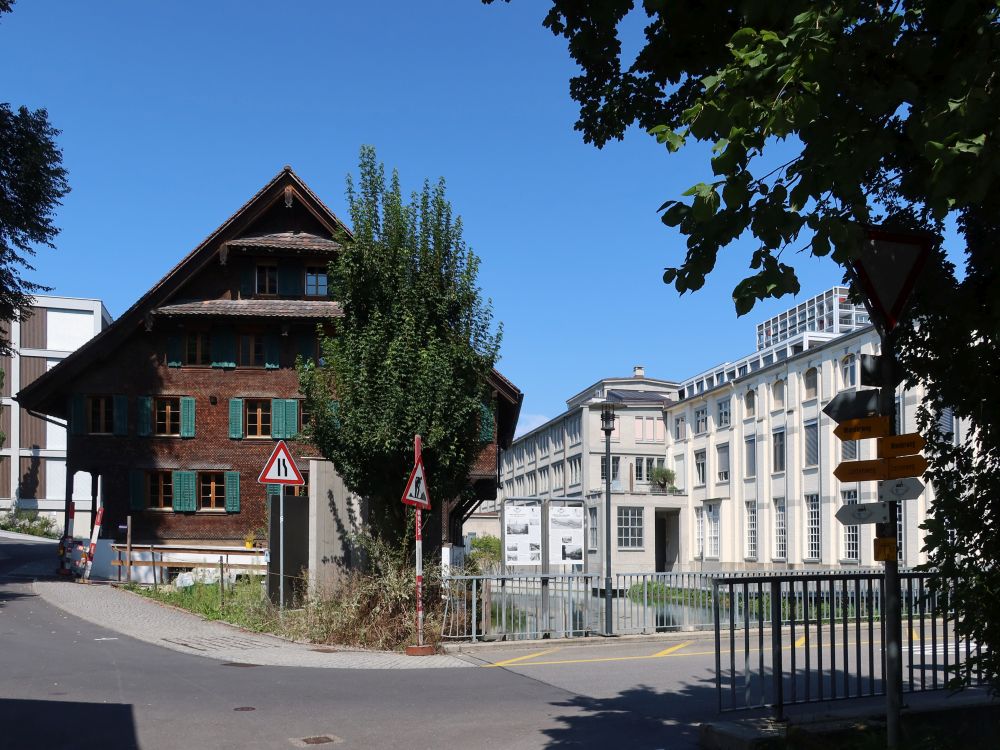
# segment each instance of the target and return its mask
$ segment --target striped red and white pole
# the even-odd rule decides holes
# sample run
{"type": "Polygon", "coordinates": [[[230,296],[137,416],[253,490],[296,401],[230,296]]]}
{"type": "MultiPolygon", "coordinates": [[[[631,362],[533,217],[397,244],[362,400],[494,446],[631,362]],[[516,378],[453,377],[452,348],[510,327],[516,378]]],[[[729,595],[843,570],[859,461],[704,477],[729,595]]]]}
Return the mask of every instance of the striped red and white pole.
{"type": "Polygon", "coordinates": [[[89,546],[87,551],[84,572],[84,577],[89,579],[90,574],[96,548],[96,543],[100,533],[103,516],[104,506],[98,508],[92,532],[89,546]]]}

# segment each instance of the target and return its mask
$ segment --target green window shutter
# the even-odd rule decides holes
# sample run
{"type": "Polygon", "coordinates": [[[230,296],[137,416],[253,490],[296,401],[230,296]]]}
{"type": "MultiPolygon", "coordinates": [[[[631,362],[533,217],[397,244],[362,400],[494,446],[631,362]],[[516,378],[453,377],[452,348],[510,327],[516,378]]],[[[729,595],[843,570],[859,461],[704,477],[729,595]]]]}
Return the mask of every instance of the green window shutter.
{"type": "Polygon", "coordinates": [[[128,436],[128,398],[124,395],[113,395],[113,434],[117,436],[128,436]]]}
{"type": "Polygon", "coordinates": [[[480,441],[484,443],[492,442],[494,438],[494,415],[492,410],[486,403],[480,404],[480,441]]]}
{"type": "Polygon", "coordinates": [[[294,399],[286,399],[284,407],[284,436],[287,438],[293,438],[299,433],[298,424],[298,401],[294,399]]]}
{"type": "Polygon", "coordinates": [[[282,485],[278,484],[266,484],[267,490],[267,495],[270,497],[280,497],[282,493],[282,485]]]}
{"type": "Polygon", "coordinates": [[[174,512],[192,512],[197,509],[196,494],[196,476],[194,471],[173,471],[172,476],[173,508],[174,512]]]}
{"type": "Polygon", "coordinates": [[[340,427],[339,416],[339,401],[335,400],[330,400],[330,410],[334,427],[338,428],[340,427]]]}
{"type": "Polygon", "coordinates": [[[265,336],[264,344],[265,356],[265,369],[276,369],[280,367],[280,337],[275,334],[269,334],[265,336]]]}
{"type": "Polygon", "coordinates": [[[193,438],[195,435],[195,399],[192,397],[181,397],[180,401],[181,407],[181,413],[180,436],[183,438],[193,438]]]}
{"type": "Polygon", "coordinates": [[[148,396],[139,396],[137,399],[137,435],[146,437],[152,435],[152,398],[148,396]]]}
{"type": "Polygon", "coordinates": [[[183,338],[179,335],[169,335],[167,341],[167,363],[168,367],[181,367],[183,355],[183,338]]]}
{"type": "Polygon", "coordinates": [[[242,268],[240,276],[240,296],[245,299],[251,298],[255,293],[255,281],[256,269],[253,264],[247,264],[242,268]]]}
{"type": "Polygon", "coordinates": [[[228,512],[239,512],[240,508],[240,473],[237,471],[227,471],[225,474],[225,510],[228,512]]]}
{"type": "Polygon", "coordinates": [[[285,431],[285,399],[271,399],[271,438],[283,439],[288,436],[285,431]]]}
{"type": "Polygon", "coordinates": [[[211,335],[210,340],[212,367],[219,368],[236,368],[236,337],[233,331],[213,331],[211,335]]]}
{"type": "Polygon", "coordinates": [[[85,396],[81,394],[75,394],[71,396],[70,402],[69,415],[70,433],[74,435],[81,435],[85,433],[86,429],[85,396]]]}
{"type": "Polygon", "coordinates": [[[130,510],[137,511],[145,510],[146,506],[145,487],[145,482],[146,476],[144,471],[135,469],[131,469],[129,473],[130,505],[129,503],[130,510]]]}
{"type": "Polygon", "coordinates": [[[284,261],[279,264],[278,268],[277,291],[279,296],[302,296],[304,293],[304,273],[302,265],[300,263],[289,261],[284,261]]]}
{"type": "Polygon", "coordinates": [[[229,437],[235,439],[241,439],[244,437],[243,428],[243,405],[244,403],[242,398],[234,398],[229,400],[229,437]]]}

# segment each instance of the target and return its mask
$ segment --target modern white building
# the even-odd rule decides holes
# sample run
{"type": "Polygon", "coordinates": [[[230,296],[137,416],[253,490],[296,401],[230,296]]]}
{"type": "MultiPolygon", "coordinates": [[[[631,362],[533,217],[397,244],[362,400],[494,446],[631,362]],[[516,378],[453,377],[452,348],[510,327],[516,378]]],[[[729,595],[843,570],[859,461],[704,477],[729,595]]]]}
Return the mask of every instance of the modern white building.
{"type": "MultiPolygon", "coordinates": [[[[878,354],[879,340],[864,308],[851,302],[847,287],[834,287],[758,325],[756,351],[678,382],[646,378],[640,367],[633,378],[606,378],[568,399],[565,413],[517,439],[501,461],[502,497],[583,498],[587,505],[588,572],[604,574],[604,436],[600,428],[600,403],[606,400],[616,404],[616,428],[612,438],[612,569],[614,573],[854,566],[873,566],[873,525],[844,527],[833,515],[843,503],[876,501],[876,482],[840,483],[832,473],[841,460],[875,458],[875,440],[843,443],[833,436],[834,423],[821,410],[839,391],[859,388],[861,354],[878,354]],[[650,469],[662,465],[675,471],[675,492],[664,491],[648,482],[650,469]]],[[[900,561],[908,566],[924,562],[919,528],[934,497],[929,485],[920,498],[903,503],[898,530],[900,561]]],[[[897,396],[897,432],[915,432],[920,392],[900,390],[897,396]]]]}
{"type": "MultiPolygon", "coordinates": [[[[2,431],[6,438],[0,450],[0,513],[15,505],[20,509],[37,510],[52,516],[61,530],[63,522],[66,485],[66,428],[57,421],[33,415],[19,406],[13,397],[24,387],[96,335],[111,323],[111,317],[100,300],[36,295],[29,315],[7,324],[14,355],[0,358],[0,369],[4,374],[0,403],[2,407],[2,431]]],[[[91,488],[89,476],[80,472],[74,486],[74,500],[77,504],[76,533],[89,533],[91,488]]]]}
{"type": "Polygon", "coordinates": [[[616,425],[611,437],[612,531],[616,541],[613,549],[612,570],[620,572],[650,571],[653,558],[665,570],[670,570],[679,558],[680,533],[679,516],[686,499],[666,493],[650,481],[650,470],[666,464],[664,406],[677,396],[678,383],[646,377],[643,367],[636,366],[632,377],[605,378],[567,399],[567,411],[517,439],[501,460],[502,497],[578,498],[586,502],[587,572],[602,573],[604,557],[605,434],[601,430],[601,402],[608,401],[616,404],[616,425]]]}
{"type": "MultiPolygon", "coordinates": [[[[686,384],[683,398],[667,407],[666,416],[671,426],[666,452],[688,503],[682,520],[688,548],[687,570],[872,566],[874,525],[844,526],[833,516],[843,503],[876,502],[876,482],[842,483],[832,475],[841,460],[875,459],[876,440],[842,442],[832,434],[836,424],[821,411],[837,393],[858,388],[860,355],[878,353],[879,338],[871,326],[811,346],[739,377],[701,391],[686,384]]],[[[900,561],[908,566],[924,562],[919,528],[933,499],[933,489],[928,485],[920,498],[902,503],[898,531],[900,561]]],[[[897,431],[914,432],[920,393],[901,389],[897,395],[897,431]]],[[[803,334],[778,345],[795,346],[803,334]]]]}

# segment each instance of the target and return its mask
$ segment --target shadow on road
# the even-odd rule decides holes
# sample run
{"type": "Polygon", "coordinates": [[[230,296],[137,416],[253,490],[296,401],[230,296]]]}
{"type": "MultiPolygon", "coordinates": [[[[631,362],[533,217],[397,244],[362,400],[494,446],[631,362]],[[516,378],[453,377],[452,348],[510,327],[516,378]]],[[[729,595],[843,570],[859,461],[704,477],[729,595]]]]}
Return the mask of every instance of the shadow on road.
{"type": "Polygon", "coordinates": [[[3,729],[2,746],[9,750],[33,750],[37,748],[77,750],[82,747],[113,748],[117,750],[135,750],[139,748],[131,705],[60,701],[0,699],[0,725],[3,729]]]}
{"type": "Polygon", "coordinates": [[[638,685],[610,698],[597,698],[580,695],[552,706],[574,709],[552,717],[563,725],[542,731],[550,738],[547,747],[693,748],[697,746],[699,723],[717,719],[717,695],[713,679],[706,679],[671,692],[660,692],[648,686],[638,685]]]}

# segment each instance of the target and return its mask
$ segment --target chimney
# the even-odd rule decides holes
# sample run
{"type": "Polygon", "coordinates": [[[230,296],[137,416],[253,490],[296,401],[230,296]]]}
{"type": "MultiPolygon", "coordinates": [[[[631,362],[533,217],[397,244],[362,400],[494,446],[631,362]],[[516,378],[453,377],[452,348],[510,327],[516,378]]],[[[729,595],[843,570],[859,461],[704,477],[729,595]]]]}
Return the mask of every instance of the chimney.
{"type": "Polygon", "coordinates": [[[641,365],[636,365],[633,369],[633,377],[638,378],[645,378],[644,367],[641,365]]]}

